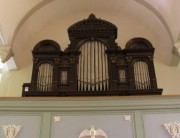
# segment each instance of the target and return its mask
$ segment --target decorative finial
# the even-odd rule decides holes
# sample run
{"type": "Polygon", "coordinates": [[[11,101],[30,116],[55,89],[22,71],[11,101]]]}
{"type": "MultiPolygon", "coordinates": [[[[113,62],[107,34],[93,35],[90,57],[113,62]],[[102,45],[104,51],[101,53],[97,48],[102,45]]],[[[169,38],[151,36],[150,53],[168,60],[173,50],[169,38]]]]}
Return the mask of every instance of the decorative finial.
{"type": "Polygon", "coordinates": [[[91,13],[89,16],[89,19],[95,19],[96,18],[95,14],[91,13]]]}

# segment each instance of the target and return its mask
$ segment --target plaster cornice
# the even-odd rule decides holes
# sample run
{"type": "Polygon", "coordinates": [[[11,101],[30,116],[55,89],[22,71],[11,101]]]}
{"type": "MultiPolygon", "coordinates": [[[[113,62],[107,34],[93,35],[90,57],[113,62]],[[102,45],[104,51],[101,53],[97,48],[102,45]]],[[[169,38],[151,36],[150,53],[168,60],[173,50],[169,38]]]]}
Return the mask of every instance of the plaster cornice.
{"type": "Polygon", "coordinates": [[[7,57],[9,58],[10,57],[13,55],[10,51],[10,47],[5,45],[1,46],[0,47],[0,57],[3,63],[4,63],[7,57]]]}
{"type": "Polygon", "coordinates": [[[40,111],[52,111],[50,112],[57,111],[71,111],[75,112],[82,111],[90,111],[94,110],[95,112],[100,111],[120,111],[125,110],[123,111],[129,110],[127,111],[140,110],[153,110],[157,109],[157,110],[161,109],[166,110],[173,110],[180,109],[180,102],[179,100],[180,96],[130,96],[125,97],[121,96],[123,97],[47,97],[37,97],[11,98],[0,98],[0,110],[2,111],[15,110],[22,111],[20,110],[27,111],[33,110],[40,111]]]}

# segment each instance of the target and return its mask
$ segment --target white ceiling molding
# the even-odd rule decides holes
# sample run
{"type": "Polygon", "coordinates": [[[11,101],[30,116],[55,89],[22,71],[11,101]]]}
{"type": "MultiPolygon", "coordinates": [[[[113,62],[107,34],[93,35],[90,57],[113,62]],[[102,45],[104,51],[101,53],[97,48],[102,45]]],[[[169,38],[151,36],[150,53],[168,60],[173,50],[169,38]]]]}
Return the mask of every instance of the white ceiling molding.
{"type": "Polygon", "coordinates": [[[1,80],[1,74],[3,70],[4,65],[1,61],[1,58],[0,60],[0,82],[1,80]]]}
{"type": "Polygon", "coordinates": [[[173,66],[177,66],[180,67],[180,38],[179,37],[177,41],[176,42],[176,44],[175,42],[172,50],[172,52],[175,56],[175,58],[173,60],[173,66]]]}
{"type": "Polygon", "coordinates": [[[2,27],[0,25],[0,46],[5,45],[6,45],[6,42],[4,36],[2,27]]]}
{"type": "Polygon", "coordinates": [[[6,45],[2,45],[1,47],[0,45],[0,57],[2,62],[4,62],[7,57],[8,56],[10,51],[10,47],[6,45]]]}
{"type": "Polygon", "coordinates": [[[175,55],[180,56],[180,40],[178,41],[174,44],[174,46],[176,50],[177,51],[173,51],[176,52],[173,54],[177,54],[175,55]]]}
{"type": "Polygon", "coordinates": [[[13,70],[18,68],[17,67],[14,60],[11,58],[13,55],[10,49],[10,46],[6,45],[7,43],[7,42],[4,38],[4,36],[3,31],[1,25],[0,28],[0,72],[2,72],[3,68],[3,63],[7,61],[9,61],[5,64],[7,64],[9,70],[13,70]]]}
{"type": "MultiPolygon", "coordinates": [[[[11,51],[9,46],[0,46],[0,58],[2,63],[0,64],[5,63],[6,63],[6,64],[8,68],[8,70],[16,70],[17,68],[15,61],[13,57],[13,53],[11,51]]],[[[2,68],[0,68],[1,72],[2,70],[2,68]]]]}

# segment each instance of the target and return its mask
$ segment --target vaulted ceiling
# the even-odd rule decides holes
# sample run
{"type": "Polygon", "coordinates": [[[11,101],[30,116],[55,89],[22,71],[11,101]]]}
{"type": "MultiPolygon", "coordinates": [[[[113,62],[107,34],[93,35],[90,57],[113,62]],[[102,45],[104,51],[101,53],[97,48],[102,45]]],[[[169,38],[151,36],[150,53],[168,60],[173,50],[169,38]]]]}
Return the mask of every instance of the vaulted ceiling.
{"type": "Polygon", "coordinates": [[[31,47],[27,44],[28,40],[34,37],[38,37],[39,32],[47,34],[43,37],[40,37],[33,42],[39,41],[46,38],[56,39],[56,37],[51,38],[51,34],[48,34],[51,29],[54,29],[53,35],[57,34],[59,38],[63,39],[62,41],[58,40],[62,47],[66,47],[69,43],[66,30],[72,24],[84,18],[87,18],[90,13],[94,13],[97,17],[102,19],[107,20],[115,24],[119,29],[119,34],[117,41],[122,47],[128,41],[124,39],[131,38],[137,36],[143,36],[151,38],[152,33],[155,39],[152,39],[155,45],[154,46],[157,50],[156,58],[163,63],[168,64],[172,57],[172,50],[176,42],[177,44],[179,40],[180,26],[180,8],[179,10],[180,0],[20,0],[22,1],[14,0],[0,0],[0,26],[1,26],[4,38],[6,40],[7,46],[13,54],[19,66],[21,66],[21,54],[26,50],[32,51],[33,46],[31,47]],[[55,24],[57,27],[57,23],[62,25],[55,29],[62,33],[57,33],[53,27],[55,24]],[[146,32],[146,34],[137,33],[137,29],[142,29],[141,32],[146,32]],[[123,38],[123,35],[129,35],[123,38]],[[124,27],[129,27],[125,30],[124,27]]]}

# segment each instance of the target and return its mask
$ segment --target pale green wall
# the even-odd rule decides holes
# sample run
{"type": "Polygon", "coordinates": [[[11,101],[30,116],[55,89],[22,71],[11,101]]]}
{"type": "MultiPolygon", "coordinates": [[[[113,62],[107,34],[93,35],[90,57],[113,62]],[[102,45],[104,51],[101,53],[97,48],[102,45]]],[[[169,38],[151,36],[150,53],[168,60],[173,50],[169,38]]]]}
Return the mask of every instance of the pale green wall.
{"type": "MultiPolygon", "coordinates": [[[[84,98],[86,97],[78,98],[80,97],[72,98],[56,98],[58,97],[50,98],[0,98],[0,118],[1,122],[0,125],[6,125],[11,124],[22,125],[22,128],[18,134],[17,138],[23,138],[24,134],[27,134],[25,138],[32,138],[30,134],[37,135],[33,138],[58,138],[56,137],[64,138],[71,133],[75,135],[74,138],[79,138],[77,137],[83,129],[88,129],[90,124],[95,125],[95,129],[100,128],[104,130],[109,137],[116,138],[123,138],[127,135],[127,138],[152,138],[156,137],[161,138],[169,138],[170,136],[167,132],[163,126],[164,123],[175,122],[179,123],[180,119],[180,96],[140,96],[138,97],[92,97],[84,98]],[[60,121],[54,123],[54,116],[61,116],[60,121]],[[131,121],[125,121],[125,115],[131,115],[131,121]],[[119,134],[116,128],[120,129],[119,134]]],[[[0,126],[0,136],[3,136],[2,126],[0,126]]]]}

